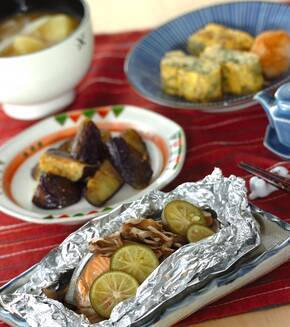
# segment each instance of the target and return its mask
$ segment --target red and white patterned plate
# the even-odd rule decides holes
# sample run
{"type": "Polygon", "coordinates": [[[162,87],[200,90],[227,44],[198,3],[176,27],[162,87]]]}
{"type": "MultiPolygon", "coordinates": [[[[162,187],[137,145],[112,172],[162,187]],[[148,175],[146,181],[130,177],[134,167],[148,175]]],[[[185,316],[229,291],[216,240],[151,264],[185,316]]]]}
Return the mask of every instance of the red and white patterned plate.
{"type": "Polygon", "coordinates": [[[0,210],[8,214],[26,221],[44,224],[80,224],[94,217],[100,216],[128,201],[138,198],[153,189],[160,189],[166,185],[178,175],[182,167],[185,157],[186,142],[184,132],[178,124],[156,113],[137,107],[126,105],[115,105],[65,113],[45,119],[21,133],[0,148],[0,210]],[[33,205],[31,201],[36,184],[31,175],[31,169],[36,163],[41,153],[59,142],[71,137],[75,134],[79,119],[84,116],[90,118],[102,129],[110,130],[114,135],[127,128],[134,128],[141,134],[147,145],[151,160],[153,175],[151,184],[143,190],[135,190],[126,184],[108,201],[104,207],[95,207],[91,205],[84,199],[69,207],[56,210],[43,210],[33,205]]]}

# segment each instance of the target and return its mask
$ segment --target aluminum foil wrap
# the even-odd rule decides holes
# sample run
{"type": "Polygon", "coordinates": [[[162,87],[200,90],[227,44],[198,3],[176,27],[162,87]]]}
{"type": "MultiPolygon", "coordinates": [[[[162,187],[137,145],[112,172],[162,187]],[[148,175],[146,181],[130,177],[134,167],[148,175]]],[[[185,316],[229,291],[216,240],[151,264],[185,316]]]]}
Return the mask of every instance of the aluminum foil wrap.
{"type": "Polygon", "coordinates": [[[72,234],[57,248],[50,252],[35,268],[29,281],[21,285],[17,289],[0,294],[0,305],[16,317],[23,319],[31,326],[49,326],[53,327],[68,326],[92,326],[96,327],[123,326],[139,326],[152,325],[153,321],[173,303],[179,301],[215,276],[224,272],[240,258],[260,244],[259,227],[254,219],[248,206],[246,190],[244,181],[236,176],[224,177],[220,169],[216,168],[213,173],[202,180],[194,183],[185,183],[168,193],[153,191],[136,201],[124,205],[99,218],[91,221],[72,234]],[[162,262],[154,272],[139,286],[136,296],[117,305],[112,312],[110,319],[91,325],[84,316],[78,315],[59,302],[45,297],[41,289],[54,284],[59,280],[60,274],[77,267],[82,258],[88,254],[88,242],[95,238],[106,236],[119,230],[122,223],[132,218],[145,217],[159,217],[164,206],[167,202],[174,199],[182,199],[187,200],[201,207],[209,207],[217,212],[220,228],[218,232],[210,237],[197,243],[189,243],[176,251],[162,262]]]}

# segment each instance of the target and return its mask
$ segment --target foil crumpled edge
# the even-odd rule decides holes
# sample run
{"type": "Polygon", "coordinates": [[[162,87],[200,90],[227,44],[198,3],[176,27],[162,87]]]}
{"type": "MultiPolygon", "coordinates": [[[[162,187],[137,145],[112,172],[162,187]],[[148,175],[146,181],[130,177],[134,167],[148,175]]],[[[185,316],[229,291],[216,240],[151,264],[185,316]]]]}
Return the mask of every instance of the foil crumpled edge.
{"type": "Polygon", "coordinates": [[[12,314],[25,320],[32,326],[44,326],[41,321],[51,321],[50,326],[60,327],[64,326],[99,327],[141,325],[150,319],[154,319],[154,313],[158,313],[158,309],[166,309],[166,305],[186,294],[196,285],[204,281],[210,276],[226,271],[240,258],[260,244],[259,227],[252,215],[247,200],[247,194],[244,181],[237,176],[224,177],[220,169],[216,167],[211,175],[206,176],[203,180],[193,183],[184,183],[171,192],[165,193],[158,191],[152,191],[138,200],[131,203],[125,204],[100,218],[92,220],[72,234],[57,248],[50,252],[36,267],[29,281],[19,287],[11,294],[0,294],[0,305],[12,314]],[[177,250],[159,265],[154,271],[139,287],[135,297],[121,303],[115,307],[109,319],[96,324],[90,325],[87,319],[66,308],[59,302],[47,298],[43,295],[42,288],[47,287],[57,282],[61,273],[76,268],[83,257],[88,254],[88,242],[95,238],[103,237],[119,230],[121,226],[126,220],[142,216],[148,217],[161,213],[164,204],[173,199],[184,199],[192,202],[201,207],[207,206],[216,211],[220,226],[219,232],[201,242],[188,244],[177,250]]]}

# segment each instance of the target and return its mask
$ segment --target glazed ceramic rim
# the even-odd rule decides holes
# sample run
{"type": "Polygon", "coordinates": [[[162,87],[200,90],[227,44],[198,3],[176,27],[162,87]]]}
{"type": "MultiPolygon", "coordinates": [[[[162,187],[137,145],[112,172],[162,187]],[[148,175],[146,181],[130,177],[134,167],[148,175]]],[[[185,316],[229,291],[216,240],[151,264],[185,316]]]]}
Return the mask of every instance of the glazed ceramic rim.
{"type": "MultiPolygon", "coordinates": [[[[128,202],[134,200],[154,189],[161,189],[174,179],[178,175],[182,168],[185,159],[186,143],[185,135],[182,127],[173,121],[154,112],[139,107],[128,105],[115,105],[109,106],[93,108],[68,112],[47,118],[41,121],[17,135],[0,148],[0,210],[17,218],[30,222],[44,224],[79,224],[96,217],[101,217],[107,214],[108,210],[114,210],[127,202],[127,200],[109,207],[96,208],[94,211],[88,203],[88,210],[84,212],[81,208],[79,213],[70,213],[69,207],[63,209],[61,213],[50,214],[50,210],[43,210],[42,214],[22,207],[14,201],[10,191],[12,179],[20,165],[27,159],[43,148],[57,141],[61,140],[58,136],[58,131],[66,135],[63,138],[71,136],[72,129],[75,130],[78,122],[83,116],[93,118],[99,123],[123,126],[123,129],[130,127],[130,119],[126,118],[122,124],[122,112],[133,113],[137,113],[148,120],[150,117],[151,129],[151,135],[154,129],[153,138],[163,144],[158,149],[162,154],[162,158],[164,161],[163,169],[152,183],[148,187],[134,195],[129,197],[128,202]],[[30,133],[37,133],[45,124],[50,125],[53,121],[55,125],[54,133],[49,133],[43,129],[40,134],[40,141],[28,142],[20,148],[14,144],[25,137],[28,137],[30,133]],[[172,130],[169,133],[166,128],[166,137],[157,131],[160,123],[172,130]],[[46,143],[51,137],[55,137],[51,143],[46,143]],[[167,151],[167,157],[162,150],[167,151]],[[112,119],[107,119],[110,114],[112,119]],[[163,146],[167,148],[160,149],[163,146]]],[[[146,124],[137,122],[136,117],[131,121],[136,125],[140,124],[140,131],[142,124],[146,128],[146,124]]]]}

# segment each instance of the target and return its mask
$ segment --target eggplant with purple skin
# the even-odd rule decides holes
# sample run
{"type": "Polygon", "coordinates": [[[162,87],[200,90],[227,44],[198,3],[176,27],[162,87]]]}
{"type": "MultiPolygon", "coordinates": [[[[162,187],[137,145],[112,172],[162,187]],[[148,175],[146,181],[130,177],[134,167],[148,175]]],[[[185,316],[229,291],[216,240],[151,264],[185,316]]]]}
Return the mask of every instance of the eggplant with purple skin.
{"type": "Polygon", "coordinates": [[[73,159],[90,164],[95,165],[93,164],[98,164],[105,159],[106,155],[106,149],[104,144],[103,144],[101,135],[100,131],[94,123],[90,119],[86,119],[82,121],[82,122],[72,143],[71,150],[71,154],[73,159]]]}
{"type": "Polygon", "coordinates": [[[115,137],[107,143],[107,144],[111,159],[114,166],[120,174],[126,183],[127,183],[136,189],[142,189],[149,185],[153,172],[149,160],[144,160],[141,155],[128,144],[124,139],[115,137]]]}
{"type": "Polygon", "coordinates": [[[73,139],[68,139],[64,141],[56,148],[56,149],[60,151],[70,153],[71,151],[71,150],[73,139]]]}
{"type": "Polygon", "coordinates": [[[41,171],[39,165],[39,163],[35,164],[31,170],[31,174],[32,178],[36,181],[38,181],[40,177],[42,172],[41,171]]]}
{"type": "Polygon", "coordinates": [[[120,137],[125,140],[128,145],[129,145],[140,154],[143,160],[149,160],[149,154],[145,143],[138,132],[132,129],[128,129],[123,132],[120,137]]]}
{"type": "Polygon", "coordinates": [[[81,199],[81,188],[78,183],[74,183],[67,179],[62,177],[43,173],[40,177],[39,182],[35,191],[32,201],[37,207],[45,209],[60,209],[71,205],[77,202],[81,199]]]}
{"type": "Polygon", "coordinates": [[[112,137],[111,132],[108,130],[101,130],[101,138],[104,143],[108,142],[112,137]]]}
{"type": "Polygon", "coordinates": [[[105,160],[100,167],[96,172],[94,176],[90,177],[87,181],[86,187],[85,189],[84,196],[88,202],[95,206],[100,206],[104,204],[108,200],[120,189],[123,184],[123,180],[119,174],[113,166],[108,160],[105,160]]]}

